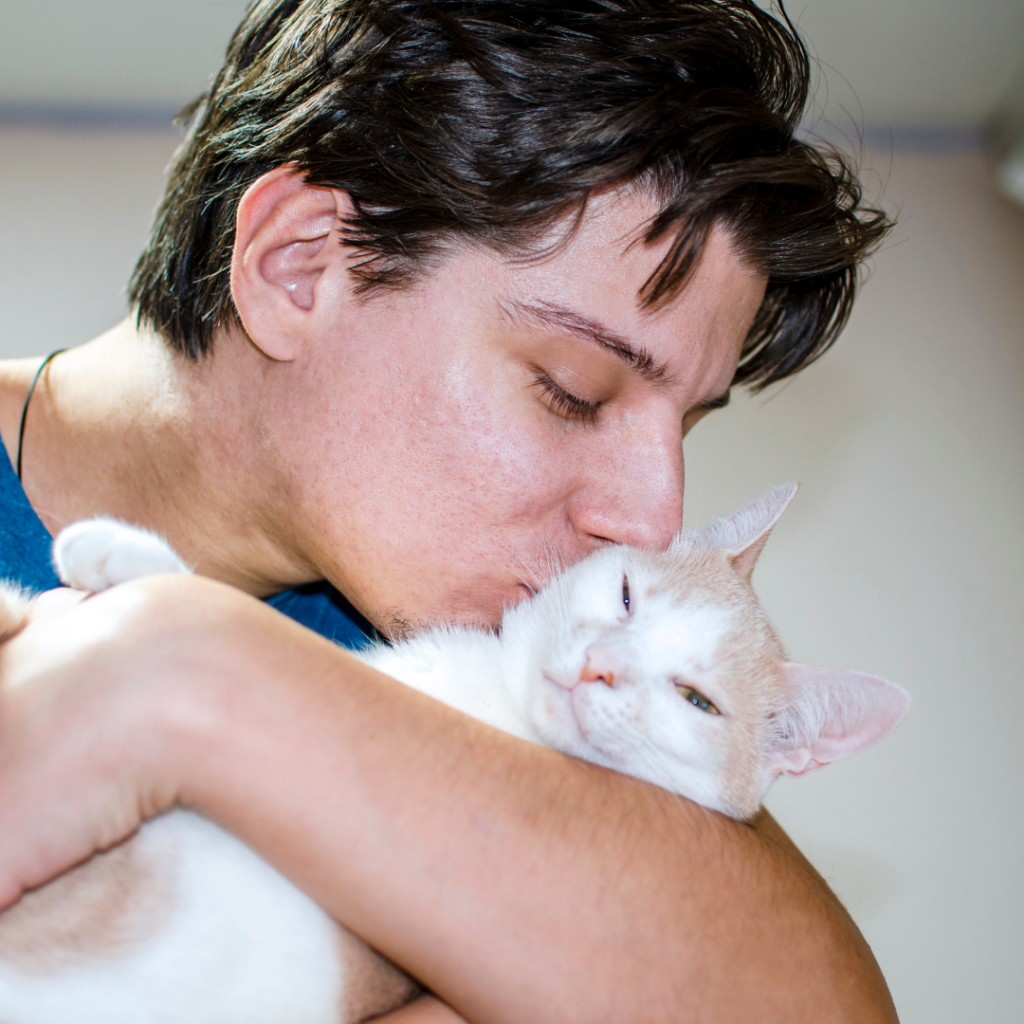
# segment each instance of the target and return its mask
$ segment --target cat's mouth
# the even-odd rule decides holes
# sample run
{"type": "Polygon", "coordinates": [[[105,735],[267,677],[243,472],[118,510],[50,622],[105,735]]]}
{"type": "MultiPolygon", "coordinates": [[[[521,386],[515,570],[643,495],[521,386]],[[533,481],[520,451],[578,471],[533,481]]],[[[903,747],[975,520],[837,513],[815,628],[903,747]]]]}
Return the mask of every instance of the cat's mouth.
{"type": "Polygon", "coordinates": [[[546,670],[542,673],[543,677],[560,689],[571,692],[581,682],[578,673],[574,676],[558,674],[552,670],[546,670]]]}
{"type": "Polygon", "coordinates": [[[571,681],[559,678],[557,672],[545,671],[542,676],[552,685],[543,702],[546,707],[550,727],[554,729],[551,739],[556,747],[569,753],[578,753],[578,743],[588,743],[588,738],[577,709],[575,692],[579,679],[571,681]]]}

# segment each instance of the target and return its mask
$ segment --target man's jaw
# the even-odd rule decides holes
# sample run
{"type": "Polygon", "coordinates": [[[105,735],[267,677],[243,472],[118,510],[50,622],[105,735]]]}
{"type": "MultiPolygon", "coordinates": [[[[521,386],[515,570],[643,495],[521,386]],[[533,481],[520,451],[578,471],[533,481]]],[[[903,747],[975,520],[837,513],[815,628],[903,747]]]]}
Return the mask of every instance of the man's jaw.
{"type": "Polygon", "coordinates": [[[381,615],[383,633],[391,640],[401,640],[440,625],[455,625],[493,631],[499,627],[505,611],[533,598],[560,572],[570,563],[550,547],[538,556],[513,555],[507,559],[505,567],[495,576],[481,578],[451,586],[447,593],[436,594],[432,609],[396,605],[381,615]]]}

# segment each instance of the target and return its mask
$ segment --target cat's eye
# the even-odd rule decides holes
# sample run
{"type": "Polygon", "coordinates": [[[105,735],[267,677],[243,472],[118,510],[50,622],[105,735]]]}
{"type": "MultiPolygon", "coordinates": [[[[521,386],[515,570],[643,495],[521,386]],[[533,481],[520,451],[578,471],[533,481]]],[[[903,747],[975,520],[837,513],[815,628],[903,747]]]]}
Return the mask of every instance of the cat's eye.
{"type": "Polygon", "coordinates": [[[623,605],[626,611],[629,612],[631,603],[628,577],[624,574],[622,585],[622,599],[623,605]]]}
{"type": "Polygon", "coordinates": [[[677,683],[676,686],[677,690],[685,700],[704,712],[715,715],[719,715],[720,711],[712,702],[699,691],[686,685],[677,683]]]}

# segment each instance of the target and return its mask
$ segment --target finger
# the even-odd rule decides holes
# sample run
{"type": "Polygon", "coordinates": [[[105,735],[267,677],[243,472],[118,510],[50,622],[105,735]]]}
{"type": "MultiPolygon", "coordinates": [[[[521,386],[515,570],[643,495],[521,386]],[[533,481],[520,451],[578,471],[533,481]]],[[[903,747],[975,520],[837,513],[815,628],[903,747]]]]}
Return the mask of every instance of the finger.
{"type": "Polygon", "coordinates": [[[87,593],[62,587],[42,593],[33,600],[29,613],[29,619],[33,622],[41,622],[55,617],[78,605],[89,596],[87,593]]]}

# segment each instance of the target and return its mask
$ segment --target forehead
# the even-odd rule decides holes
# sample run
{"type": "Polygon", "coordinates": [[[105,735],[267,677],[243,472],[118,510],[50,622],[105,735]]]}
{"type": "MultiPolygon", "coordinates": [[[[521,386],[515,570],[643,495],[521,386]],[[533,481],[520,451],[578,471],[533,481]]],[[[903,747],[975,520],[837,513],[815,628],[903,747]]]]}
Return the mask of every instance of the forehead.
{"type": "Polygon", "coordinates": [[[711,230],[699,263],[684,286],[670,301],[654,309],[642,306],[640,295],[646,282],[658,268],[672,244],[671,235],[647,245],[643,233],[659,208],[652,198],[636,190],[621,189],[592,196],[579,218],[570,217],[550,227],[533,245],[531,254],[511,256],[474,242],[452,242],[436,265],[409,288],[371,293],[366,318],[380,338],[404,339],[419,352],[411,357],[431,362],[439,351],[470,339],[474,343],[462,354],[470,361],[481,354],[477,342],[488,332],[522,328],[524,333],[556,335],[567,332],[543,328],[536,317],[515,317],[516,311],[542,309],[571,314],[649,355],[684,391],[720,394],[729,386],[750,326],[763,299],[767,278],[750,268],[734,251],[730,236],[723,227],[711,230]],[[389,316],[401,319],[397,331],[389,316]]]}
{"type": "Polygon", "coordinates": [[[657,308],[645,308],[640,301],[641,290],[667,254],[673,242],[672,233],[650,245],[641,239],[650,220],[660,211],[651,197],[633,190],[617,190],[592,197],[578,223],[566,239],[567,224],[555,225],[546,241],[554,247],[547,258],[524,264],[504,264],[502,285],[511,301],[577,310],[651,352],[670,365],[675,376],[706,373],[712,363],[737,362],[744,339],[763,298],[767,278],[747,266],[735,252],[728,231],[718,227],[711,232],[701,260],[686,286],[669,302],[657,308]]]}

